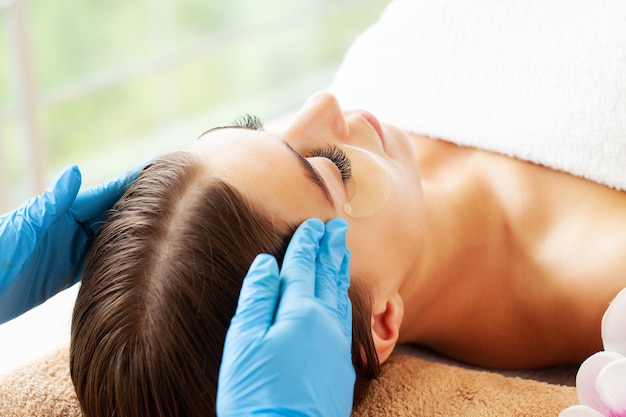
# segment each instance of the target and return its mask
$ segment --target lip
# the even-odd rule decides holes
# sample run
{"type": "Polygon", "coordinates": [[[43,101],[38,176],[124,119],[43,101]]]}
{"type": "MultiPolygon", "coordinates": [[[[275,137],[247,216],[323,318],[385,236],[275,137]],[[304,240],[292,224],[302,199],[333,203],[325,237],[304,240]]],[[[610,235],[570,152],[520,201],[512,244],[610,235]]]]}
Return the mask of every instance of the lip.
{"type": "Polygon", "coordinates": [[[371,113],[367,111],[358,109],[360,110],[356,110],[356,113],[360,115],[364,119],[372,126],[378,135],[383,145],[384,145],[384,136],[382,131],[382,127],[378,119],[371,113]]]}

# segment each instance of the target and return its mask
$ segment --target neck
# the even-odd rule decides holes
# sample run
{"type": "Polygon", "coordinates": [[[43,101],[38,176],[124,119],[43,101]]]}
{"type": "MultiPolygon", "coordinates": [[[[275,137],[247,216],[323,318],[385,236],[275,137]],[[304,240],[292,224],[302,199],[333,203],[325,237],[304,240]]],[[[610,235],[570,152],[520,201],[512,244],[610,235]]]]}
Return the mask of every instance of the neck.
{"type": "Polygon", "coordinates": [[[492,244],[498,244],[494,231],[498,228],[496,212],[490,208],[486,187],[481,189],[482,182],[474,174],[471,168],[472,153],[453,145],[428,139],[424,142],[418,138],[414,141],[418,151],[426,213],[426,230],[422,252],[416,259],[420,259],[413,275],[407,277],[400,291],[405,304],[405,313],[399,342],[417,342],[426,341],[438,332],[447,321],[454,321],[467,307],[468,300],[477,298],[470,293],[474,290],[469,280],[463,279],[482,266],[477,265],[477,259],[489,259],[488,255],[480,257],[479,252],[488,251],[492,244]]]}

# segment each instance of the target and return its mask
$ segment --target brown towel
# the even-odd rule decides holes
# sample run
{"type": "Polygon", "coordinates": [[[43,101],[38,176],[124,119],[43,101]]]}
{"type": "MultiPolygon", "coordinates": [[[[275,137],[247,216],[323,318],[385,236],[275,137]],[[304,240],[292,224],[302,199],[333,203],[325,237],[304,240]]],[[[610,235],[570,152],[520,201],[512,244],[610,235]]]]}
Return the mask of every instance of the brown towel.
{"type": "MultiPolygon", "coordinates": [[[[496,417],[511,416],[556,417],[562,409],[577,402],[575,388],[514,376],[506,376],[498,373],[483,371],[421,357],[400,350],[385,364],[383,376],[371,385],[362,403],[353,413],[353,417],[374,417],[465,416],[496,417]]],[[[0,378],[0,417],[82,417],[69,375],[68,358],[68,349],[64,348],[0,378]]]]}
{"type": "Polygon", "coordinates": [[[32,363],[0,377],[0,416],[5,417],[82,417],[69,373],[69,349],[68,347],[58,350],[32,363]]]}
{"type": "MultiPolygon", "coordinates": [[[[560,385],[514,376],[507,376],[494,372],[477,370],[458,365],[428,360],[403,353],[393,354],[383,369],[383,375],[370,386],[362,403],[354,410],[353,417],[405,416],[410,417],[454,416],[499,417],[507,416],[532,417],[557,417],[562,409],[578,403],[575,387],[560,385]]],[[[546,371],[542,376],[559,379],[559,369],[546,371]]]]}

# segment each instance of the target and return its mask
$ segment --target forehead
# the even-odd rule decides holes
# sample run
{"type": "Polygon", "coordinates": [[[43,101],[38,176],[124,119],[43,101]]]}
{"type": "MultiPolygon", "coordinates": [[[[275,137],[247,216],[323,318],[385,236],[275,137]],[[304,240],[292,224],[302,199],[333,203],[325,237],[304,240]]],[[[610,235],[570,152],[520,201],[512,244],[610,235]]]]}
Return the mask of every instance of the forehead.
{"type": "Polygon", "coordinates": [[[229,128],[209,132],[186,149],[199,156],[209,174],[218,175],[235,187],[257,207],[261,207],[268,214],[290,224],[297,224],[309,217],[332,217],[323,196],[308,179],[294,154],[278,135],[269,132],[235,128],[229,128]]]}
{"type": "Polygon", "coordinates": [[[240,128],[226,128],[211,131],[202,135],[199,139],[188,147],[187,150],[195,153],[202,157],[203,160],[219,162],[224,162],[233,158],[238,155],[245,159],[248,155],[257,152],[276,152],[276,148],[279,138],[266,132],[240,128]]]}
{"type": "Polygon", "coordinates": [[[287,161],[285,147],[279,138],[265,132],[239,128],[228,128],[212,131],[204,135],[186,149],[196,154],[200,159],[209,173],[219,175],[236,186],[253,182],[260,183],[270,166],[281,171],[293,171],[296,167],[292,166],[293,161],[287,161]],[[282,159],[283,163],[277,164],[282,159]]]}

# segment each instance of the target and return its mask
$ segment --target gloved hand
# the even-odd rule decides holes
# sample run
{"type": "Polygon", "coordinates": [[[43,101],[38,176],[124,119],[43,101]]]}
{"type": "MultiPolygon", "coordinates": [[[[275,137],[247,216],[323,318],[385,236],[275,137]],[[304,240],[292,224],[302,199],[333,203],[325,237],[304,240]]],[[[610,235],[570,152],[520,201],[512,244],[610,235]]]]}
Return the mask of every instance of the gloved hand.
{"type": "Polygon", "coordinates": [[[128,184],[135,180],[144,165],[140,165],[105,183],[80,191],[81,174],[77,166],[67,167],[55,178],[43,194],[27,201],[15,210],[0,216],[0,324],[34,307],[64,289],[79,281],[82,267],[88,248],[106,213],[125,191],[128,184]]]}
{"type": "Polygon", "coordinates": [[[218,417],[245,416],[301,416],[348,417],[351,413],[355,376],[351,358],[352,312],[348,294],[350,253],[345,244],[346,221],[334,218],[325,225],[318,219],[311,219],[304,222],[296,231],[288,247],[281,271],[273,255],[261,254],[253,262],[243,283],[237,309],[227,333],[219,376],[216,408],[218,417]]]}

